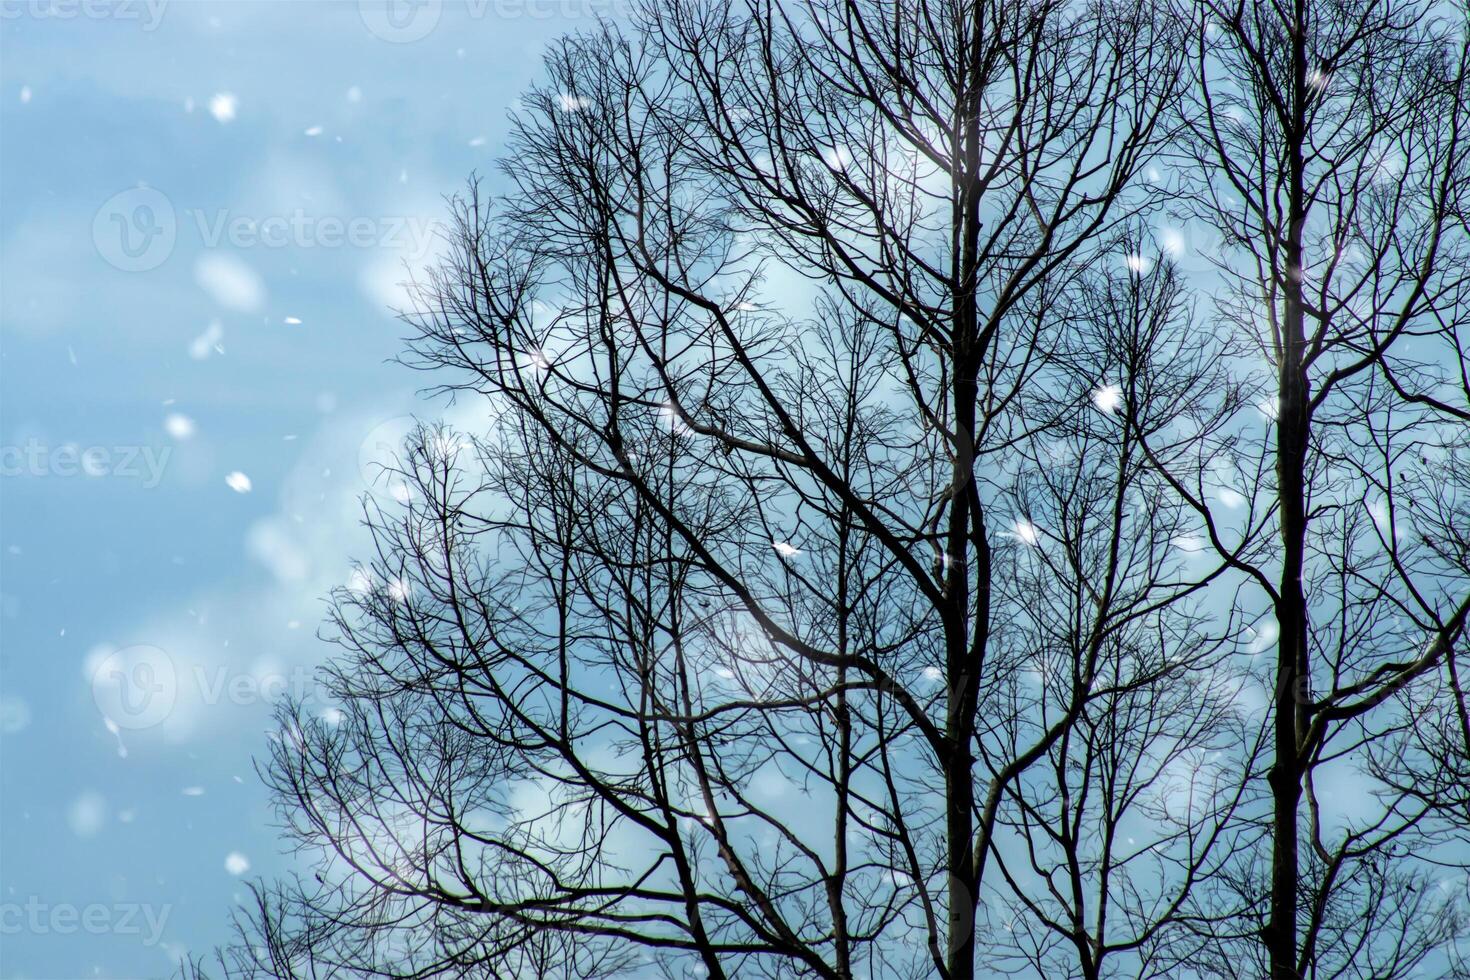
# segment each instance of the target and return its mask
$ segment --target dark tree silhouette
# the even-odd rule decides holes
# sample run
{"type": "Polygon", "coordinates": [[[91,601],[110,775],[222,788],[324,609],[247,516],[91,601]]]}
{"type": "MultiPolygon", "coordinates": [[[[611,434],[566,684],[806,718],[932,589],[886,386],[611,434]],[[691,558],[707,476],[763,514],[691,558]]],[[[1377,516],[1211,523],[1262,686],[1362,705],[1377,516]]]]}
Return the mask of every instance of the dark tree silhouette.
{"type": "Polygon", "coordinates": [[[1269,430],[1233,440],[1232,454],[1246,475],[1245,520],[1232,520],[1196,486],[1179,486],[1207,524],[1211,544],[1252,583],[1272,641],[1268,835],[1241,883],[1245,899],[1256,897],[1261,956],[1238,960],[1237,976],[1404,976],[1460,929],[1464,879],[1445,875],[1466,860],[1466,704],[1457,665],[1470,606],[1464,455],[1470,420],[1470,362],[1467,358],[1470,156],[1466,10],[1446,5],[1354,2],[1224,3],[1206,0],[1197,21],[1183,165],[1184,216],[1219,233],[1217,306],[1223,328],[1254,343],[1261,356],[1240,382],[1259,397],[1269,430]]]}
{"type": "Polygon", "coordinates": [[[312,873],[263,886],[220,965],[232,976],[565,977],[1403,976],[1416,967],[1455,970],[1463,883],[1440,889],[1431,867],[1463,864],[1470,737],[1462,686],[1470,559],[1465,247],[1464,38],[1424,8],[1344,2],[1170,9],[1111,2],[656,1],[627,25],[565,39],[516,117],[501,197],[459,196],[443,259],[416,284],[407,362],[484,423],[420,426],[385,473],[403,504],[366,510],[377,551],[333,603],[332,719],[288,707],[264,771],[312,873]],[[1223,234],[1214,274],[1183,274],[1149,231],[1175,213],[1223,234]],[[1324,787],[1356,767],[1372,787],[1334,805],[1324,787]]]}

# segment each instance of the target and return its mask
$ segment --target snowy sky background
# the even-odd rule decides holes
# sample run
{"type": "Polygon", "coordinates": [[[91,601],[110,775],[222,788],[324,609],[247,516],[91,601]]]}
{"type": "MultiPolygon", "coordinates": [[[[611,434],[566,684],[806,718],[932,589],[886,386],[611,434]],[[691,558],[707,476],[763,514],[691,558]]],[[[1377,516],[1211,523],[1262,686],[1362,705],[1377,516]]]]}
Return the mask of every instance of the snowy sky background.
{"type": "Polygon", "coordinates": [[[0,449],[4,449],[0,538],[0,977],[65,978],[166,976],[178,955],[221,942],[244,879],[290,869],[251,760],[265,753],[271,691],[311,695],[309,670],[328,650],[314,638],[327,588],[348,581],[350,556],[362,552],[357,500],[373,475],[370,459],[405,427],[404,413],[439,414],[413,394],[418,377],[385,361],[399,350],[403,327],[389,313],[405,261],[421,266],[433,249],[432,224],[445,215],[441,201],[477,169],[491,178],[515,98],[538,74],[543,43],[612,9],[611,0],[427,0],[389,10],[377,2],[0,0],[0,325],[0,449]],[[110,732],[101,709],[127,694],[122,726],[110,732]]]}

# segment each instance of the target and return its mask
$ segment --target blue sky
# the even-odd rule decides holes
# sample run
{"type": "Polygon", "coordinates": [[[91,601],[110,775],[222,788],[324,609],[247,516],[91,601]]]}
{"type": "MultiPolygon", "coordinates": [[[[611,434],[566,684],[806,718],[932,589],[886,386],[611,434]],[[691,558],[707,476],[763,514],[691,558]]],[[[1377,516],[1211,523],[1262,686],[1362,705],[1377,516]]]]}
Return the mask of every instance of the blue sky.
{"type": "Polygon", "coordinates": [[[182,951],[201,952],[226,937],[228,915],[247,878],[290,868],[251,759],[265,754],[270,697],[284,690],[311,697],[310,669],[328,650],[315,636],[326,590],[349,579],[351,555],[362,546],[356,502],[374,475],[370,460],[404,428],[406,413],[439,414],[413,393],[422,378],[390,363],[404,330],[389,313],[405,269],[430,258],[443,201],[476,169],[491,178],[516,96],[537,77],[543,44],[611,9],[608,0],[369,3],[0,0],[0,463],[0,978],[148,977],[166,975],[182,951]]]}

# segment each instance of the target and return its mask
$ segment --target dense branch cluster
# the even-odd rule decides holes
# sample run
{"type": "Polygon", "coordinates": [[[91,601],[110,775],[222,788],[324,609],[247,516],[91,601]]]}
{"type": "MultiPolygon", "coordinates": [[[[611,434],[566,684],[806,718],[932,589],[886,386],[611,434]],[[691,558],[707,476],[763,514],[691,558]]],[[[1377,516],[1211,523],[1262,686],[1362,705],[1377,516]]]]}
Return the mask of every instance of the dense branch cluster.
{"type": "Polygon", "coordinates": [[[400,504],[366,511],[377,549],[334,599],[329,718],[287,707],[265,772],[311,872],[264,886],[220,964],[229,975],[284,977],[1160,977],[1325,978],[1466,975],[1470,746],[1463,657],[1470,648],[1470,96],[1465,9],[1363,0],[1137,4],[1098,0],[648,0],[629,23],[567,38],[548,53],[546,84],[524,97],[494,200],[476,183],[452,202],[454,235],[416,285],[407,363],[481,422],[461,429],[425,422],[385,473],[400,504]]]}

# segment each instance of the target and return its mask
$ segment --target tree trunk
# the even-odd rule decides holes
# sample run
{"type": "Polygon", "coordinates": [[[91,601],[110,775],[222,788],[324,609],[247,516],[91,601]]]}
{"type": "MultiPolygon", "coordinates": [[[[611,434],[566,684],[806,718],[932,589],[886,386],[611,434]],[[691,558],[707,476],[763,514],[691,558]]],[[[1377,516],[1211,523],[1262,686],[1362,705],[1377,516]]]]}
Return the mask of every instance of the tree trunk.
{"type": "Polygon", "coordinates": [[[1276,611],[1279,633],[1274,714],[1274,762],[1268,777],[1273,803],[1273,844],[1269,919],[1266,938],[1272,980],[1300,980],[1297,964],[1297,912],[1300,886],[1298,816],[1302,792],[1301,746],[1309,697],[1309,670],[1307,606],[1303,585],[1306,531],[1306,458],[1309,439],[1309,388],[1304,362],[1306,355],[1306,323],[1302,299],[1303,263],[1303,231],[1306,205],[1305,164],[1307,77],[1306,0],[1296,0],[1291,34],[1292,68],[1289,120],[1285,129],[1288,172],[1288,211],[1278,387],[1276,466],[1281,514],[1282,564],[1276,611]]]}

